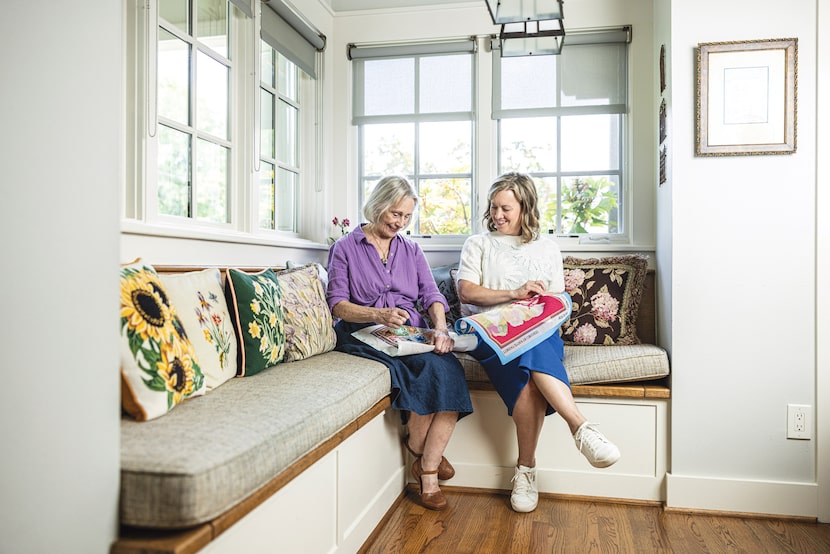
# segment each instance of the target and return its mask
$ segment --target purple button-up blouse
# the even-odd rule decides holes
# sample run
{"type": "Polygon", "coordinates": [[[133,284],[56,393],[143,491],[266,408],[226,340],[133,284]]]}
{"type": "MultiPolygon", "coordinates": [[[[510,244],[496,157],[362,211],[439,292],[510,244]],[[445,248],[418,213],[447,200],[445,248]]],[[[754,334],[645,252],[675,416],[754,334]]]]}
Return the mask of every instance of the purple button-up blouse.
{"type": "Polygon", "coordinates": [[[426,309],[435,302],[441,302],[445,311],[450,310],[446,300],[438,289],[427,261],[419,245],[403,236],[397,235],[391,240],[388,262],[384,266],[374,246],[367,240],[361,225],[332,245],[329,252],[327,299],[330,309],[343,300],[359,305],[380,308],[397,307],[408,311],[411,325],[424,328],[426,323],[414,306],[419,298],[426,309]]]}

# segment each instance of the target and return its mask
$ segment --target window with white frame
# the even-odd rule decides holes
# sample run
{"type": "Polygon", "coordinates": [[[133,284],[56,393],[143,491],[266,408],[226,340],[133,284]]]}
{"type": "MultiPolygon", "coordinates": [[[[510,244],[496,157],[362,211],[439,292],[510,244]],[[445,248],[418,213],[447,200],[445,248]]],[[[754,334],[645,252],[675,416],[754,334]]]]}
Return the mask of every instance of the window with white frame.
{"type": "Polygon", "coordinates": [[[231,154],[234,147],[230,132],[233,123],[229,100],[231,77],[233,70],[228,0],[158,0],[157,84],[157,155],[156,204],[159,215],[192,218],[218,223],[228,223],[230,219],[230,184],[231,154]]]}
{"type": "Polygon", "coordinates": [[[410,179],[419,196],[418,210],[409,231],[416,235],[464,235],[472,232],[473,166],[473,136],[475,79],[473,58],[476,44],[474,40],[440,43],[363,47],[351,45],[349,52],[353,65],[353,123],[358,126],[360,199],[361,205],[381,176],[392,174],[402,175],[410,179]]]}
{"type": "Polygon", "coordinates": [[[303,110],[314,111],[317,52],[325,48],[325,37],[309,26],[281,0],[273,0],[266,5],[254,0],[130,0],[128,36],[136,94],[129,96],[137,114],[129,123],[131,130],[125,215],[131,220],[185,227],[199,227],[253,235],[268,232],[297,235],[303,188],[313,186],[313,176],[303,174],[304,161],[317,155],[300,148],[306,132],[303,110]]]}
{"type": "Polygon", "coordinates": [[[260,229],[287,231],[296,231],[296,202],[300,177],[299,144],[300,98],[299,92],[301,72],[296,65],[264,41],[261,46],[260,117],[261,127],[259,180],[258,224],[260,229]]]}
{"type": "Polygon", "coordinates": [[[543,232],[571,235],[594,234],[614,235],[625,233],[625,223],[622,219],[625,196],[625,131],[628,108],[627,89],[627,43],[630,39],[630,29],[567,35],[561,55],[501,57],[497,48],[493,48],[493,117],[498,120],[499,154],[499,172],[519,171],[531,174],[537,186],[543,232]]]}

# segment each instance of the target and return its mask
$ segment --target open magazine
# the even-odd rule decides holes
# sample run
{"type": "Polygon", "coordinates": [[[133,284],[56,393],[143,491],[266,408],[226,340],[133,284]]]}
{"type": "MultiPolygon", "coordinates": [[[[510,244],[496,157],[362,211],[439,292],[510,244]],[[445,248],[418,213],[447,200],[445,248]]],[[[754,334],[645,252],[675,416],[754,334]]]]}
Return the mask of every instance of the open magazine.
{"type": "MultiPolygon", "coordinates": [[[[392,356],[402,356],[432,351],[435,347],[431,344],[433,330],[405,325],[394,329],[381,324],[376,324],[351,333],[354,337],[380,351],[392,356]]],[[[478,343],[478,338],[474,335],[458,335],[450,330],[450,336],[455,340],[454,351],[458,352],[474,350],[478,343]]]]}
{"type": "Polygon", "coordinates": [[[474,334],[491,346],[503,364],[509,362],[558,331],[559,327],[570,317],[572,306],[571,296],[566,292],[556,294],[546,293],[521,300],[487,311],[458,319],[455,323],[455,330],[462,336],[474,334]]]}

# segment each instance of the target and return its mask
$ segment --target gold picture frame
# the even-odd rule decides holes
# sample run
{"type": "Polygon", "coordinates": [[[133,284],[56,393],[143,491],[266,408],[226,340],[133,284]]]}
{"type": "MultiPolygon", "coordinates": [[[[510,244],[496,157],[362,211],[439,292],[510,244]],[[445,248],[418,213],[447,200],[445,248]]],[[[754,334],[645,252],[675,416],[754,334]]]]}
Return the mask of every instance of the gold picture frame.
{"type": "Polygon", "coordinates": [[[697,47],[696,152],[697,156],[735,156],[746,155],[791,154],[796,152],[797,106],[797,38],[701,43],[697,47]]]}

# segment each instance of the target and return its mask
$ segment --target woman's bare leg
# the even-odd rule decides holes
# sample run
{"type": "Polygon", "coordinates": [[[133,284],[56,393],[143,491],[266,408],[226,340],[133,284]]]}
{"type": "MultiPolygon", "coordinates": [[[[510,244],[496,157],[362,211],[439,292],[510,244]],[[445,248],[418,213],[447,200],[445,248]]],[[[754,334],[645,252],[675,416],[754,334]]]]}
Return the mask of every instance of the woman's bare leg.
{"type": "MultiPolygon", "coordinates": [[[[411,412],[408,424],[409,430],[409,445],[416,452],[422,452],[421,467],[425,470],[437,469],[440,463],[447,445],[451,437],[458,419],[458,412],[439,412],[423,416],[411,412]]],[[[429,474],[422,477],[423,493],[435,492],[439,490],[437,474],[429,474]]]]}
{"type": "Polygon", "coordinates": [[[550,375],[536,372],[531,372],[532,380],[542,395],[547,401],[566,422],[570,429],[571,434],[574,434],[580,425],[586,421],[586,419],[579,409],[576,403],[569,387],[562,381],[550,375]]]}
{"type": "Polygon", "coordinates": [[[531,378],[521,392],[514,407],[512,416],[516,429],[519,454],[517,464],[528,467],[535,467],[536,463],[535,454],[544,421],[547,405],[547,401],[531,378]]]}

